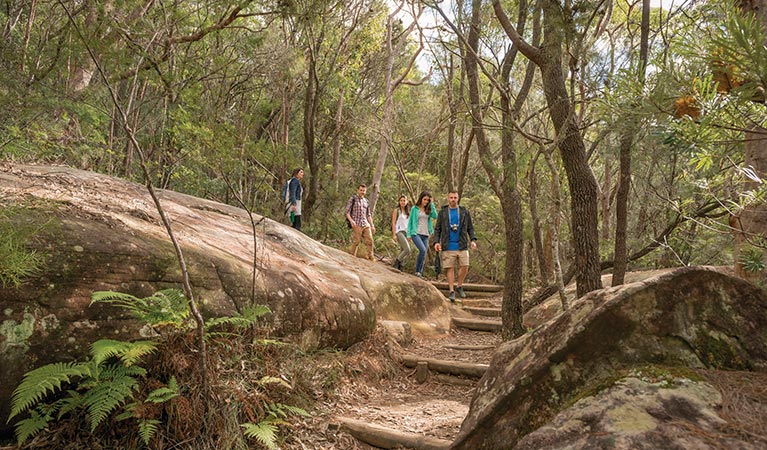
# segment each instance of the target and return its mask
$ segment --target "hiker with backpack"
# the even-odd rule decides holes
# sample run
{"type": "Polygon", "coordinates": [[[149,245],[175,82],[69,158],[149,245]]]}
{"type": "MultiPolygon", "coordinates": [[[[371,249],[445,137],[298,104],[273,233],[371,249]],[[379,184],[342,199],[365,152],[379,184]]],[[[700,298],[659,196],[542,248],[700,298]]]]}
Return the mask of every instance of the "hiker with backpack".
{"type": "Polygon", "coordinates": [[[350,254],[357,256],[357,251],[361,240],[366,248],[365,254],[361,256],[374,262],[374,247],[372,235],[376,232],[368,200],[364,197],[367,189],[365,184],[359,184],[357,194],[351,196],[345,208],[347,224],[352,228],[352,242],[350,250],[350,254]]]}
{"type": "Polygon", "coordinates": [[[282,196],[285,203],[285,209],[284,211],[286,215],[290,214],[291,223],[293,228],[299,231],[301,230],[301,209],[303,189],[301,185],[301,181],[304,176],[304,170],[301,168],[296,168],[292,173],[292,177],[288,180],[283,188],[282,196]]]}

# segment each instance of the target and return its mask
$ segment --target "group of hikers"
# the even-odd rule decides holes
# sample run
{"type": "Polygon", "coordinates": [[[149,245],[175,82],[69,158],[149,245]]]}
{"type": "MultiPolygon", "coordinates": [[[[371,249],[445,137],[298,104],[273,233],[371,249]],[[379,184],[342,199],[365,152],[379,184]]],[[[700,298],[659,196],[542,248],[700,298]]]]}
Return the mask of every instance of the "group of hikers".
{"type": "MultiPolygon", "coordinates": [[[[435,262],[435,266],[445,269],[449,290],[449,301],[466,297],[463,286],[469,267],[469,248],[476,249],[476,237],[469,211],[464,207],[459,205],[459,193],[453,190],[448,193],[447,204],[437,211],[430,191],[421,192],[415,205],[411,207],[405,194],[399,196],[398,203],[391,216],[392,240],[400,246],[400,251],[393,264],[396,269],[402,270],[404,261],[411,253],[409,239],[418,250],[415,268],[415,276],[422,277],[430,240],[439,259],[435,262]]],[[[352,231],[352,243],[349,251],[352,255],[375,261],[373,237],[375,227],[369,203],[366,197],[367,189],[366,184],[360,184],[355,195],[350,196],[345,208],[346,219],[352,231]]],[[[300,231],[301,227],[301,201],[303,190],[301,183],[305,171],[298,168],[293,171],[291,179],[286,183],[283,194],[286,204],[285,212],[290,214],[292,227],[300,231]]]]}

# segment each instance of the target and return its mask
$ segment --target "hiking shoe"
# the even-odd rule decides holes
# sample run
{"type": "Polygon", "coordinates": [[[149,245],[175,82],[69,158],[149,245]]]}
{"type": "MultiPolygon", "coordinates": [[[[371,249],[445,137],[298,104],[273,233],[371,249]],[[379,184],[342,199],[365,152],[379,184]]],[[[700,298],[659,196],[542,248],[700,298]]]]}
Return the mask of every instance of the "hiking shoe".
{"type": "Polygon", "coordinates": [[[464,298],[466,298],[466,295],[462,286],[458,286],[457,288],[456,286],[456,291],[459,297],[463,299],[464,298]]]}
{"type": "Polygon", "coordinates": [[[415,275],[416,277],[421,278],[422,278],[422,273],[420,272],[416,272],[415,275]]]}
{"type": "Polygon", "coordinates": [[[451,291],[448,297],[451,302],[454,303],[456,298],[456,293],[453,291],[451,291]]]}
{"type": "Polygon", "coordinates": [[[395,260],[393,267],[397,270],[401,270],[402,268],[402,264],[399,260],[395,260]]]}

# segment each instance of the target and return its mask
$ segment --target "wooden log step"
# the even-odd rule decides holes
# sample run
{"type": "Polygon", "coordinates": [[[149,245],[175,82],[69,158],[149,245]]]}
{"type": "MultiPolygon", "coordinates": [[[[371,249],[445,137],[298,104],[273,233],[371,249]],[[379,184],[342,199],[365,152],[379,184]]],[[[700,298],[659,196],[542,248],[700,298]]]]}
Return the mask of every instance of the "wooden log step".
{"type": "MultiPolygon", "coordinates": [[[[471,291],[465,290],[467,297],[476,298],[489,298],[496,297],[500,294],[495,292],[491,292],[471,291]]],[[[440,292],[447,297],[450,292],[446,289],[440,289],[440,292]]],[[[466,299],[461,299],[457,297],[457,299],[462,300],[466,299]]]]}
{"type": "Polygon", "coordinates": [[[471,330],[478,331],[496,332],[501,330],[502,324],[501,320],[490,320],[476,319],[453,317],[452,322],[455,326],[471,330]]]}
{"type": "MultiPolygon", "coordinates": [[[[503,290],[503,285],[473,284],[468,284],[464,283],[463,287],[466,292],[489,292],[498,293],[503,290]]],[[[449,286],[447,282],[439,282],[435,281],[431,283],[439,289],[443,290],[447,290],[449,286]]]]}
{"type": "Polygon", "coordinates": [[[500,317],[501,313],[501,308],[483,307],[464,306],[463,309],[467,312],[480,316],[489,317],[500,317]]]}
{"type": "Polygon", "coordinates": [[[417,367],[419,362],[427,362],[430,370],[442,373],[480,378],[482,377],[488,368],[488,364],[479,364],[460,361],[442,360],[433,359],[405,353],[402,357],[402,361],[405,366],[412,368],[417,367]]]}
{"type": "Polygon", "coordinates": [[[486,350],[491,349],[495,349],[498,345],[465,345],[449,344],[444,346],[444,348],[457,350],[478,351],[486,350]]]}
{"type": "Polygon", "coordinates": [[[415,433],[405,432],[376,425],[368,422],[342,417],[338,417],[341,429],[349,433],[358,440],[373,446],[385,449],[391,449],[404,447],[419,450],[445,450],[449,448],[451,441],[436,438],[415,433]]]}
{"type": "Polygon", "coordinates": [[[498,308],[500,308],[500,302],[495,300],[478,298],[468,298],[464,299],[460,299],[461,302],[464,308],[467,307],[498,308]]]}

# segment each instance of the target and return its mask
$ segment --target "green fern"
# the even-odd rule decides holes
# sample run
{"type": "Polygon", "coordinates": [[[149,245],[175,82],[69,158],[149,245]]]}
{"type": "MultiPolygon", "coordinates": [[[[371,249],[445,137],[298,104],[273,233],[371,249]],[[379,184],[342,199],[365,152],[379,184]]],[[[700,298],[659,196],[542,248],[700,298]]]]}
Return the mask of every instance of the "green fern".
{"type": "Polygon", "coordinates": [[[138,383],[136,379],[130,376],[122,376],[107,377],[87,391],[83,396],[83,403],[86,408],[90,422],[91,433],[114,411],[128,400],[133,398],[134,391],[138,388],[138,383]]]}
{"type": "Polygon", "coordinates": [[[157,343],[153,341],[143,341],[129,342],[106,339],[102,339],[91,344],[91,353],[96,364],[100,364],[108,359],[112,357],[117,357],[128,367],[133,365],[147,355],[153,353],[156,349],[157,343]]]}
{"type": "Polygon", "coordinates": [[[161,424],[161,421],[154,419],[141,419],[138,424],[138,432],[144,443],[148,446],[151,439],[158,430],[158,425],[161,424]]]}
{"type": "Polygon", "coordinates": [[[230,325],[239,328],[246,328],[256,324],[259,318],[272,312],[266,305],[256,305],[254,306],[246,307],[241,314],[237,313],[231,316],[211,318],[206,321],[206,329],[210,329],[217,326],[224,325],[230,325]]]}
{"type": "Polygon", "coordinates": [[[145,402],[156,403],[163,403],[171,399],[180,395],[179,388],[176,378],[172,376],[167,386],[155,389],[147,395],[145,402]]]}
{"type": "Polygon", "coordinates": [[[165,326],[171,326],[177,328],[183,328],[187,323],[189,316],[188,301],[180,289],[166,289],[156,292],[149,297],[139,298],[129,294],[111,291],[99,291],[92,294],[91,305],[95,303],[109,303],[127,309],[137,319],[154,327],[165,326]]]}
{"type": "Polygon", "coordinates": [[[254,438],[264,446],[270,450],[276,450],[280,448],[277,445],[277,422],[273,419],[266,419],[256,424],[248,422],[241,425],[244,430],[244,433],[247,437],[254,438]]]}
{"type": "Polygon", "coordinates": [[[70,383],[73,378],[80,377],[89,377],[92,373],[92,366],[86,363],[78,362],[70,362],[66,363],[54,363],[34,369],[26,373],[22,381],[12,394],[12,402],[9,420],[38,403],[47,395],[61,389],[62,383],[70,383]]]}
{"type": "Polygon", "coordinates": [[[266,409],[269,414],[275,417],[283,418],[287,418],[289,414],[295,415],[299,415],[305,417],[310,417],[310,414],[303,409],[295,406],[287,405],[280,403],[272,403],[274,404],[267,405],[266,409]]]}
{"type": "Polygon", "coordinates": [[[30,411],[30,417],[23,419],[16,424],[15,430],[18,444],[20,445],[30,437],[38,433],[47,427],[52,417],[48,414],[42,414],[36,409],[30,411]]]}

